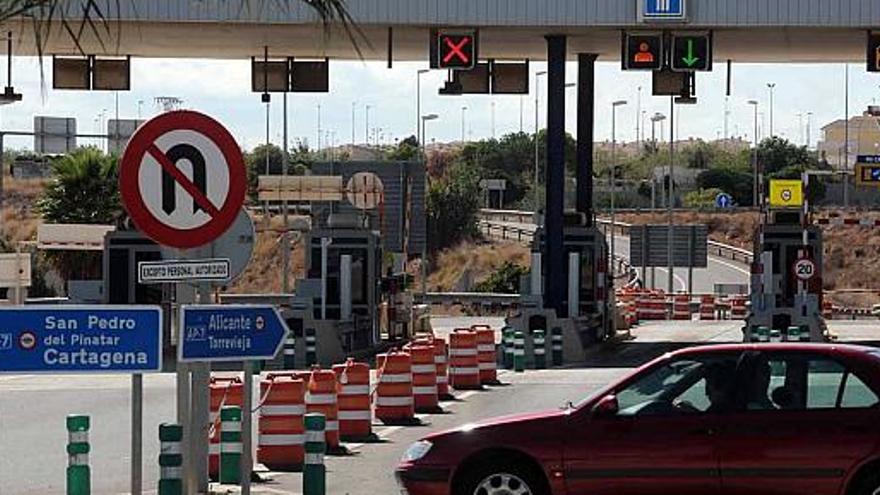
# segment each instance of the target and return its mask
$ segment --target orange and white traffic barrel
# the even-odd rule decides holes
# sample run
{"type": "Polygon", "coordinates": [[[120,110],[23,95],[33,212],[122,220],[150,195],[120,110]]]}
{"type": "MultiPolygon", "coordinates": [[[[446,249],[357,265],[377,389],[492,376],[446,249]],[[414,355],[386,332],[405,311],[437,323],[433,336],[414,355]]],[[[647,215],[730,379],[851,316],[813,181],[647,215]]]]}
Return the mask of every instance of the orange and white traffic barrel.
{"type": "Polygon", "coordinates": [[[833,304],[830,300],[824,299],[822,305],[822,315],[823,319],[828,320],[833,320],[834,312],[833,304]]]}
{"type": "Polygon", "coordinates": [[[731,305],[730,316],[732,320],[744,320],[748,317],[747,304],[747,300],[746,296],[740,295],[736,295],[731,298],[731,305]]]}
{"type": "Polygon", "coordinates": [[[690,299],[690,295],[684,294],[675,294],[673,301],[673,320],[691,320],[690,299]]]}
{"type": "Polygon", "coordinates": [[[337,448],[340,444],[336,382],[336,374],[331,370],[325,370],[315,367],[311,373],[306,395],[306,405],[307,413],[315,413],[324,414],[326,421],[326,443],[329,448],[337,448]]]}
{"type": "Polygon", "coordinates": [[[450,335],[449,358],[450,356],[449,375],[450,386],[456,389],[481,389],[478,354],[477,333],[467,329],[456,329],[450,335]]]}
{"type": "Polygon", "coordinates": [[[273,471],[293,471],[301,468],[304,460],[304,448],[305,434],[303,418],[306,412],[305,399],[306,382],[290,374],[270,374],[260,383],[261,403],[259,410],[257,460],[273,471]]]}
{"type": "Polygon", "coordinates": [[[711,321],[716,319],[716,301],[714,295],[701,295],[700,310],[700,320],[707,321],[711,321]]]}
{"type": "Polygon", "coordinates": [[[385,423],[389,423],[413,421],[415,416],[412,377],[412,363],[410,354],[397,351],[392,351],[386,354],[377,354],[378,382],[376,390],[375,408],[374,412],[377,419],[385,423]]]}
{"type": "Polygon", "coordinates": [[[411,355],[413,393],[414,405],[416,412],[437,412],[439,408],[439,398],[437,388],[437,377],[436,366],[434,362],[434,347],[423,341],[418,341],[412,344],[407,345],[405,349],[411,355]]]}
{"type": "Polygon", "coordinates": [[[494,384],[498,382],[497,377],[497,354],[495,342],[495,332],[489,325],[476,325],[471,328],[477,335],[478,364],[480,380],[481,384],[494,384]]]}
{"type": "Polygon", "coordinates": [[[348,359],[346,363],[333,366],[333,370],[336,375],[337,383],[338,416],[340,437],[344,440],[360,440],[370,436],[372,432],[372,412],[370,382],[370,368],[368,364],[356,362],[352,359],[348,359]]]}
{"type": "Polygon", "coordinates": [[[434,361],[436,367],[438,395],[440,399],[450,398],[448,378],[448,353],[446,341],[442,338],[438,337],[433,337],[434,361]]]}
{"type": "Polygon", "coordinates": [[[219,479],[220,463],[220,441],[221,437],[220,418],[220,409],[225,406],[243,406],[243,383],[239,377],[212,377],[209,384],[210,396],[210,418],[211,424],[209,428],[209,477],[215,480],[219,479]]]}

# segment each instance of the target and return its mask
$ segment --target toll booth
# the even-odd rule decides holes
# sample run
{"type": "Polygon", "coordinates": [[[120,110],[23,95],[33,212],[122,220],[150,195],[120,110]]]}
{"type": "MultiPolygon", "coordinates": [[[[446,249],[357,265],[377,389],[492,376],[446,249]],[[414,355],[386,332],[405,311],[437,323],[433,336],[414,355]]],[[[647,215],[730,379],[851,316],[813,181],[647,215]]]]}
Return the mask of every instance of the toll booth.
{"type": "MultiPolygon", "coordinates": [[[[160,305],[168,311],[171,304],[171,286],[167,284],[143,284],[138,282],[138,266],[139,262],[158,261],[162,259],[160,246],[137,231],[114,231],[106,233],[104,241],[103,264],[102,268],[103,284],[99,292],[103,293],[104,304],[133,305],[160,305]]],[[[163,368],[168,371],[176,368],[176,342],[172,334],[170,318],[166,318],[163,322],[164,327],[163,334],[163,368]]]]}
{"type": "Polygon", "coordinates": [[[803,212],[787,210],[771,210],[765,214],[765,223],[758,227],[755,237],[754,251],[755,255],[751,277],[751,309],[744,328],[744,340],[748,342],[759,342],[773,340],[823,342],[827,340],[827,329],[821,314],[823,296],[822,283],[823,250],[822,233],[818,227],[810,226],[806,228],[807,244],[804,244],[803,212]],[[811,260],[815,271],[808,280],[798,277],[798,262],[805,259],[811,260]]]}
{"type": "Polygon", "coordinates": [[[368,228],[368,221],[358,214],[336,214],[330,216],[323,225],[312,229],[307,236],[306,265],[307,280],[297,280],[297,296],[312,293],[314,321],[334,322],[337,335],[319,333],[317,339],[338,339],[343,354],[373,348],[379,342],[378,321],[378,306],[380,298],[380,277],[383,252],[379,233],[368,228]]]}
{"type": "Polygon", "coordinates": [[[519,314],[507,319],[509,325],[526,331],[527,335],[539,328],[546,331],[557,329],[562,332],[564,362],[569,363],[582,362],[585,357],[584,350],[594,344],[607,340],[613,333],[612,317],[613,292],[608,289],[612,286],[608,266],[608,246],[603,233],[598,228],[585,226],[586,222],[583,214],[571,213],[566,214],[564,232],[564,248],[568,270],[568,276],[561,314],[544,306],[542,296],[547,277],[546,264],[542,262],[541,253],[546,251],[544,229],[538,228],[532,246],[533,270],[521,303],[519,314]]]}

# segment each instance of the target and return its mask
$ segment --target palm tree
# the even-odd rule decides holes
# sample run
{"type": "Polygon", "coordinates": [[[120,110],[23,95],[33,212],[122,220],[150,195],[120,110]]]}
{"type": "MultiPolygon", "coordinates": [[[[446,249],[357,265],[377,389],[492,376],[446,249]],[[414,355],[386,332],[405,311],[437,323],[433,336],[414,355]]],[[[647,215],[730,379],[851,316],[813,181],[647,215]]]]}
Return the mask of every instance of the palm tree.
{"type": "MultiPolygon", "coordinates": [[[[112,8],[117,10],[122,3],[130,0],[0,0],[0,23],[15,18],[23,17],[32,21],[34,38],[38,55],[42,56],[48,35],[52,31],[53,25],[59,25],[74,44],[82,51],[80,41],[87,32],[95,35],[101,42],[112,37],[113,20],[110,16],[112,8]]],[[[331,23],[341,24],[359,54],[358,40],[365,40],[348,11],[347,0],[259,0],[257,4],[267,4],[281,8],[287,8],[294,2],[304,3],[316,13],[328,34],[331,23]]],[[[247,0],[226,0],[238,3],[242,12],[248,9],[250,4],[247,0]]]]}
{"type": "MultiPolygon", "coordinates": [[[[117,158],[105,154],[96,148],[82,148],[56,160],[53,164],[53,180],[47,184],[37,206],[44,222],[63,224],[120,224],[123,214],[118,191],[117,158]]],[[[100,278],[102,253],[70,251],[48,251],[43,254],[52,267],[56,269],[64,280],[75,278],[89,279],[100,278]]]]}

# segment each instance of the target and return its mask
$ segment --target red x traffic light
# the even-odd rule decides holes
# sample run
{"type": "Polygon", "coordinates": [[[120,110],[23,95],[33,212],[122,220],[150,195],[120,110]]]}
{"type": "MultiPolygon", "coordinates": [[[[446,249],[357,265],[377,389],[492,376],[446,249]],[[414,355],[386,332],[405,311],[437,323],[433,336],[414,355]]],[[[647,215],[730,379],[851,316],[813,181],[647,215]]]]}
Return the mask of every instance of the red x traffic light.
{"type": "Polygon", "coordinates": [[[441,69],[448,69],[469,70],[475,67],[477,56],[477,46],[476,37],[474,32],[458,32],[454,33],[440,32],[437,38],[438,47],[437,48],[437,67],[441,69]]]}

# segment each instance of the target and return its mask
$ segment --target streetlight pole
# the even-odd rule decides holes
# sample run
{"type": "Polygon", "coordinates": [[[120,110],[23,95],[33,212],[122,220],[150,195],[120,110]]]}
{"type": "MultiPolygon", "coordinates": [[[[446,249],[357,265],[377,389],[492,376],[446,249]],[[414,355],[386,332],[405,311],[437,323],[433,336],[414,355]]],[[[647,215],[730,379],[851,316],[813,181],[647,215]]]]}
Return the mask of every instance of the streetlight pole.
{"type": "Polygon", "coordinates": [[[461,141],[463,145],[465,143],[466,135],[466,113],[469,107],[465,106],[461,106],[461,141]]]}
{"type": "Polygon", "coordinates": [[[674,224],[673,212],[675,195],[674,178],[675,142],[675,101],[674,97],[670,96],[670,129],[669,156],[670,162],[667,212],[668,218],[668,233],[667,258],[668,282],[667,291],[670,295],[674,293],[674,263],[673,256],[674,252],[673,245],[674,234],[673,230],[674,224]]]}
{"type": "MultiPolygon", "coordinates": [[[[420,141],[422,149],[422,156],[423,162],[426,166],[427,162],[425,138],[426,130],[426,122],[436,120],[440,117],[436,114],[427,114],[429,115],[420,116],[421,124],[421,132],[420,141]]],[[[422,252],[422,257],[420,265],[423,302],[427,292],[427,240],[422,252]]],[[[427,184],[427,175],[426,173],[425,180],[427,184]]],[[[408,255],[404,252],[404,256],[408,255]]]]}
{"type": "Polygon", "coordinates": [[[813,112],[807,112],[806,131],[806,145],[809,150],[811,144],[812,124],[812,120],[813,112]]]}
{"type": "Polygon", "coordinates": [[[417,120],[416,133],[418,138],[419,132],[419,123],[421,116],[421,76],[429,72],[429,69],[419,69],[417,72],[417,85],[416,92],[417,120]]]}
{"type": "Polygon", "coordinates": [[[628,104],[625,100],[620,100],[612,103],[612,146],[611,165],[609,171],[611,232],[610,248],[610,269],[612,274],[614,274],[614,264],[616,252],[616,232],[616,213],[615,209],[616,191],[616,112],[618,107],[628,104]]]}
{"type": "Polygon", "coordinates": [[[642,139],[641,118],[641,100],[642,86],[638,86],[637,91],[637,98],[636,121],[636,150],[640,149],[642,139]]]}
{"type": "Polygon", "coordinates": [[[356,118],[356,108],[357,102],[353,100],[351,107],[352,107],[351,116],[351,143],[353,147],[356,142],[355,132],[356,118]]]}
{"type": "Polygon", "coordinates": [[[770,138],[775,137],[774,130],[774,92],[776,85],[775,83],[768,83],[767,86],[769,90],[769,124],[770,138]]]}
{"type": "Polygon", "coordinates": [[[496,128],[495,113],[496,105],[495,101],[490,101],[491,125],[491,134],[493,141],[496,137],[496,128]]]}
{"type": "Polygon", "coordinates": [[[317,146],[316,151],[321,151],[321,136],[322,132],[321,125],[321,106],[319,103],[317,106],[317,146]]]}
{"type": "Polygon", "coordinates": [[[760,196],[760,191],[758,165],[758,150],[759,146],[758,127],[758,112],[759,102],[756,100],[749,100],[748,104],[754,106],[754,142],[753,165],[753,206],[757,207],[761,205],[760,196]]]}
{"type": "Polygon", "coordinates": [[[843,196],[844,208],[848,208],[849,204],[849,179],[847,173],[849,169],[850,156],[849,135],[849,124],[850,120],[849,111],[849,66],[848,62],[845,66],[845,117],[844,121],[845,131],[844,158],[842,169],[844,171],[843,178],[843,196]]]}
{"type": "Polygon", "coordinates": [[[533,207],[536,223],[537,223],[540,202],[539,185],[539,109],[539,97],[540,93],[539,78],[546,75],[548,71],[538,71],[535,77],[535,114],[534,139],[535,145],[534,176],[534,203],[533,207]]]}
{"type": "Polygon", "coordinates": [[[369,114],[371,105],[367,104],[365,107],[365,142],[368,147],[370,143],[369,132],[370,129],[369,124],[369,114]]]}

